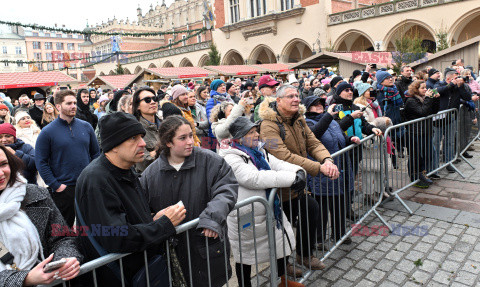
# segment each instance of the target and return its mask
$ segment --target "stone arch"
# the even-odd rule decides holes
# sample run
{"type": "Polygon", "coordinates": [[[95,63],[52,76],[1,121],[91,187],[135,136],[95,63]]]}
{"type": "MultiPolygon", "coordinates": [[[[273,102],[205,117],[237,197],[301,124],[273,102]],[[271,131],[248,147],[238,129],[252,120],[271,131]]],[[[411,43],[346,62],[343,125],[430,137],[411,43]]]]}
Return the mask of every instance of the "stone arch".
{"type": "Polygon", "coordinates": [[[313,54],[311,49],[307,42],[301,39],[295,38],[290,41],[290,42],[286,44],[281,54],[281,56],[282,62],[289,63],[295,63],[300,61],[311,56],[313,54]]]}
{"type": "Polygon", "coordinates": [[[448,41],[450,45],[454,45],[463,42],[472,38],[480,35],[480,8],[476,8],[464,14],[457,19],[454,23],[448,32],[449,37],[448,41]]]}
{"type": "MultiPolygon", "coordinates": [[[[395,45],[396,47],[395,41],[402,36],[409,35],[413,35],[417,34],[422,40],[422,45],[429,45],[426,43],[436,43],[435,35],[435,31],[428,25],[422,21],[414,20],[409,19],[401,22],[394,26],[386,35],[383,43],[386,48],[387,46],[387,51],[392,51],[396,50],[395,45]]],[[[431,49],[436,47],[430,47],[430,52],[435,52],[435,49],[431,49]]]]}
{"type": "Polygon", "coordinates": [[[128,68],[124,68],[124,74],[131,74],[130,70],[128,68]]]}
{"type": "Polygon", "coordinates": [[[113,70],[111,70],[108,75],[116,75],[115,71],[113,70]]]}
{"type": "Polygon", "coordinates": [[[183,58],[180,63],[179,66],[180,67],[193,67],[193,65],[191,61],[187,58],[183,58]]]}
{"type": "Polygon", "coordinates": [[[157,67],[154,63],[150,63],[148,67],[149,69],[152,68],[157,68],[157,67]]]}
{"type": "Polygon", "coordinates": [[[202,55],[198,63],[198,67],[202,67],[206,65],[209,59],[209,57],[206,53],[205,55],[202,55]]]}
{"type": "Polygon", "coordinates": [[[174,67],[174,66],[171,62],[167,60],[167,62],[166,60],[163,65],[164,69],[166,67],[174,67]]]}
{"type": "Polygon", "coordinates": [[[371,37],[362,31],[354,29],[351,29],[344,33],[335,41],[334,46],[334,51],[374,51],[374,42],[371,37]]]}
{"type": "Polygon", "coordinates": [[[232,49],[225,53],[225,54],[222,61],[222,65],[243,65],[245,64],[244,59],[238,51],[234,49],[232,49]]]}
{"type": "Polygon", "coordinates": [[[250,64],[260,64],[277,63],[277,59],[272,49],[266,45],[260,44],[252,50],[248,62],[250,64]]]}
{"type": "Polygon", "coordinates": [[[141,70],[142,72],[142,68],[139,66],[137,66],[134,71],[134,73],[135,75],[139,73],[141,70]]]}

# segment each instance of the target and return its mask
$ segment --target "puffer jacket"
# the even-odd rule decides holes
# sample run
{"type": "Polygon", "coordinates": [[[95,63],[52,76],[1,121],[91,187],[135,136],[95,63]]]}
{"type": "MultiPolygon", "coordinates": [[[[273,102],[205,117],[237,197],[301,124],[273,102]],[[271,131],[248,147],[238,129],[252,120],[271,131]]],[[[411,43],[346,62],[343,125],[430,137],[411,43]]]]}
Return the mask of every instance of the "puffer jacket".
{"type": "MultiPolygon", "coordinates": [[[[259,196],[268,200],[265,189],[270,188],[287,188],[292,185],[296,177],[296,172],[303,169],[300,167],[278,159],[271,154],[267,155],[264,150],[261,150],[270,166],[271,170],[258,170],[250,159],[248,155],[240,150],[229,146],[228,148],[222,148],[219,153],[231,167],[239,184],[238,195],[237,202],[255,196],[259,196]]],[[[256,264],[255,254],[257,254],[257,263],[264,263],[269,261],[269,251],[268,236],[266,226],[266,211],[264,205],[259,203],[254,203],[254,211],[251,204],[243,207],[238,210],[233,210],[227,218],[228,234],[235,262],[245,264],[252,265],[256,264]],[[239,234],[238,218],[253,213],[255,220],[255,235],[252,228],[241,228],[241,233],[239,234]],[[241,237],[241,247],[238,245],[241,237]],[[256,242],[256,249],[254,243],[254,237],[256,242]],[[240,248],[242,257],[240,257],[240,248]]],[[[276,251],[277,259],[285,257],[291,254],[291,248],[295,246],[295,238],[292,227],[285,214],[282,211],[283,221],[283,228],[275,230],[276,251]],[[285,255],[284,253],[283,242],[290,242],[291,246],[285,243],[285,255]]]]}
{"type": "Polygon", "coordinates": [[[245,107],[240,104],[236,104],[232,109],[230,114],[228,118],[218,119],[218,114],[219,110],[217,109],[212,110],[210,119],[212,123],[211,127],[213,135],[217,138],[218,141],[221,141],[225,139],[231,138],[229,130],[230,125],[239,117],[243,115],[245,111],[245,107]]]}
{"type": "MultiPolygon", "coordinates": [[[[323,144],[318,140],[307,125],[304,118],[305,107],[301,104],[297,114],[292,118],[287,118],[278,112],[275,98],[267,97],[260,105],[259,114],[263,121],[260,127],[260,133],[262,138],[266,143],[265,149],[277,158],[302,167],[310,175],[315,176],[320,173],[321,164],[326,158],[331,158],[330,154],[323,144]],[[280,133],[280,126],[284,126],[285,136],[283,139],[280,133]],[[311,155],[316,161],[309,159],[307,155],[311,155]]],[[[290,193],[290,189],[282,189],[282,198],[288,200],[290,193]]],[[[299,195],[291,193],[292,199],[299,195]]]]}
{"type": "MultiPolygon", "coordinates": [[[[155,123],[151,123],[144,118],[140,117],[139,121],[142,125],[146,131],[144,138],[143,138],[146,144],[145,149],[145,153],[143,162],[137,163],[135,166],[136,171],[140,173],[144,171],[154,160],[154,158],[150,156],[150,152],[156,150],[158,144],[160,140],[159,129],[155,123]]],[[[157,117],[156,120],[160,121],[157,117]]]]}
{"type": "MultiPolygon", "coordinates": [[[[334,160],[335,165],[338,167],[340,174],[338,179],[332,180],[322,175],[314,177],[309,175],[307,179],[309,190],[315,194],[325,196],[342,195],[352,190],[354,181],[349,153],[348,152],[341,156],[337,156],[334,160]]],[[[317,138],[321,141],[330,153],[333,154],[351,144],[351,137],[347,137],[339,125],[329,113],[320,114],[311,112],[306,112],[306,121],[308,125],[317,138]]]]}

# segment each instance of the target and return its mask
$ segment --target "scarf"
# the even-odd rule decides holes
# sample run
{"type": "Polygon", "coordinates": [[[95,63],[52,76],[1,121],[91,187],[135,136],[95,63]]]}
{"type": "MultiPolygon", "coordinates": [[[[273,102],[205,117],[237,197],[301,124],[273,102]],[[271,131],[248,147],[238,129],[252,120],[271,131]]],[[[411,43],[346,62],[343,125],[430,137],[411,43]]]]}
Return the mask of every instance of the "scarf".
{"type": "Polygon", "coordinates": [[[383,116],[382,111],[377,100],[374,101],[367,99],[367,102],[370,106],[375,115],[375,118],[383,116]]]}
{"type": "MultiPolygon", "coordinates": [[[[259,170],[271,170],[271,169],[262,152],[260,152],[258,148],[253,149],[242,145],[234,141],[231,144],[232,147],[242,151],[248,155],[255,167],[259,170]]],[[[274,214],[277,228],[280,229],[282,225],[282,214],[279,196],[276,194],[274,202],[274,214]]],[[[272,190],[271,188],[266,188],[266,197],[268,201],[270,194],[272,190]]]]}
{"type": "MultiPolygon", "coordinates": [[[[44,261],[40,238],[37,229],[23,210],[20,210],[21,204],[24,199],[26,192],[26,180],[22,176],[18,175],[19,179],[14,185],[3,190],[0,195],[0,240],[6,247],[14,257],[14,262],[20,270],[29,270],[33,268],[37,262],[39,253],[44,261]]],[[[7,270],[12,270],[11,265],[5,265],[0,261],[0,271],[7,270]]]]}
{"type": "Polygon", "coordinates": [[[221,102],[219,103],[226,101],[234,103],[232,102],[234,102],[231,97],[228,93],[222,94],[221,94],[214,90],[213,89],[210,93],[210,97],[214,99],[217,102],[221,102]]]}
{"type": "Polygon", "coordinates": [[[392,102],[394,106],[401,106],[403,105],[403,101],[401,96],[398,90],[395,85],[391,87],[387,87],[380,84],[377,84],[377,89],[384,93],[385,97],[385,100],[392,102]]]}

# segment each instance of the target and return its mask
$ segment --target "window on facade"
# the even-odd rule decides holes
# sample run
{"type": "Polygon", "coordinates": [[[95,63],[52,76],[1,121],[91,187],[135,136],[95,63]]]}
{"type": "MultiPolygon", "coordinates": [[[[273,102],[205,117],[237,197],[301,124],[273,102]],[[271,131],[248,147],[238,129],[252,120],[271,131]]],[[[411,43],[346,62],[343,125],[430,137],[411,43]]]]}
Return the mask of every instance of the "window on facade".
{"type": "Polygon", "coordinates": [[[22,53],[22,48],[20,47],[16,47],[16,54],[21,55],[22,53]]]}
{"type": "Polygon", "coordinates": [[[73,43],[68,43],[67,45],[67,49],[70,50],[74,50],[75,48],[75,44],[73,43]]]}
{"type": "Polygon", "coordinates": [[[45,37],[50,37],[50,33],[45,33],[45,37]]]}
{"type": "Polygon", "coordinates": [[[41,64],[35,64],[36,68],[37,66],[38,71],[43,71],[43,65],[41,64]]]}
{"type": "Polygon", "coordinates": [[[59,63],[58,66],[59,70],[60,69],[64,68],[64,63],[59,63]]]}
{"type": "Polygon", "coordinates": [[[39,35],[39,33],[38,32],[34,32],[31,34],[35,37],[38,37],[39,35]]]}
{"type": "Polygon", "coordinates": [[[197,35],[197,41],[198,43],[202,42],[202,38],[201,35],[197,35]]]}
{"type": "Polygon", "coordinates": [[[16,64],[17,64],[17,67],[23,67],[23,62],[19,60],[18,60],[16,64]]]}
{"type": "Polygon", "coordinates": [[[173,39],[169,39],[168,41],[169,45],[170,50],[172,48],[171,44],[173,43],[173,39]]]}
{"type": "Polygon", "coordinates": [[[260,16],[266,14],[266,0],[250,0],[250,5],[251,17],[253,17],[260,16]]]}
{"type": "Polygon", "coordinates": [[[240,17],[239,8],[239,0],[230,0],[230,16],[231,23],[235,23],[239,21],[240,17]]]}
{"type": "Polygon", "coordinates": [[[64,44],[62,43],[56,43],[56,49],[59,50],[63,50],[64,48],[64,44]]]}
{"type": "Polygon", "coordinates": [[[186,35],[182,35],[182,46],[186,46],[186,41],[185,38],[186,40],[186,35]]]}
{"type": "Polygon", "coordinates": [[[8,61],[4,61],[4,67],[8,67],[9,66],[9,62],[8,61]]]}
{"type": "Polygon", "coordinates": [[[54,68],[54,64],[52,63],[47,63],[47,70],[53,70],[54,68]]]}
{"type": "Polygon", "coordinates": [[[56,34],[57,39],[58,38],[62,38],[62,34],[56,34]]]}
{"type": "Polygon", "coordinates": [[[74,35],[71,34],[67,35],[67,38],[73,38],[73,36],[74,35]]]}
{"type": "Polygon", "coordinates": [[[42,54],[40,53],[34,53],[34,59],[37,60],[42,60],[42,54]]]}
{"type": "Polygon", "coordinates": [[[53,60],[53,58],[52,53],[46,53],[46,60],[50,60],[49,61],[53,60]]]}
{"type": "Polygon", "coordinates": [[[280,0],[281,4],[281,11],[289,10],[293,8],[294,4],[294,0],[280,0]]]}
{"type": "Polygon", "coordinates": [[[7,54],[8,52],[7,47],[5,46],[4,45],[2,51],[3,49],[3,54],[7,54]]]}
{"type": "Polygon", "coordinates": [[[45,42],[45,49],[50,50],[52,50],[52,45],[53,47],[52,42],[45,42]]]}
{"type": "Polygon", "coordinates": [[[40,42],[37,41],[32,43],[33,45],[33,49],[40,49],[40,42]]]}

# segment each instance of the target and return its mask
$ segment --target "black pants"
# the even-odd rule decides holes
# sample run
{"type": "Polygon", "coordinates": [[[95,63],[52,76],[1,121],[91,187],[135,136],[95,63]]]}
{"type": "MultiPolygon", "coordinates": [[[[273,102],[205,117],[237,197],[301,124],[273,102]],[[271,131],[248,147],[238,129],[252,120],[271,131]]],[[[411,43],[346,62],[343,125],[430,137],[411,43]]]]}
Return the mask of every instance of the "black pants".
{"type": "Polygon", "coordinates": [[[346,200],[345,195],[333,195],[331,196],[320,196],[316,197],[316,201],[317,200],[321,209],[318,217],[317,226],[318,233],[317,237],[322,243],[326,241],[328,229],[327,231],[329,216],[330,213],[331,225],[331,231],[330,236],[335,240],[333,241],[337,241],[345,234],[346,226],[346,208],[348,208],[350,204],[346,200]]]}
{"type": "Polygon", "coordinates": [[[68,186],[61,192],[52,192],[52,198],[65,220],[68,226],[71,227],[73,226],[75,218],[75,210],[74,206],[75,194],[75,186],[68,186]]]}
{"type": "Polygon", "coordinates": [[[283,210],[292,225],[298,216],[298,225],[300,225],[300,230],[297,230],[296,235],[296,251],[298,255],[302,255],[301,250],[303,251],[303,256],[310,256],[312,253],[314,244],[316,243],[316,236],[317,220],[319,212],[319,208],[318,204],[314,198],[308,195],[303,195],[291,200],[291,203],[288,201],[283,202],[283,210]]]}
{"type": "MultiPolygon", "coordinates": [[[[239,263],[236,263],[235,266],[236,274],[238,282],[238,286],[241,287],[252,287],[251,280],[251,273],[252,265],[248,265],[239,263]],[[242,274],[242,268],[243,270],[243,277],[242,274]]],[[[286,265],[285,258],[279,258],[281,259],[277,259],[277,272],[278,276],[283,276],[285,273],[285,267],[286,265]]]]}
{"type": "Polygon", "coordinates": [[[408,167],[410,177],[411,181],[415,181],[423,171],[432,170],[432,167],[430,167],[432,161],[431,158],[433,153],[432,134],[422,134],[408,133],[409,140],[407,148],[409,156],[408,167]]]}

